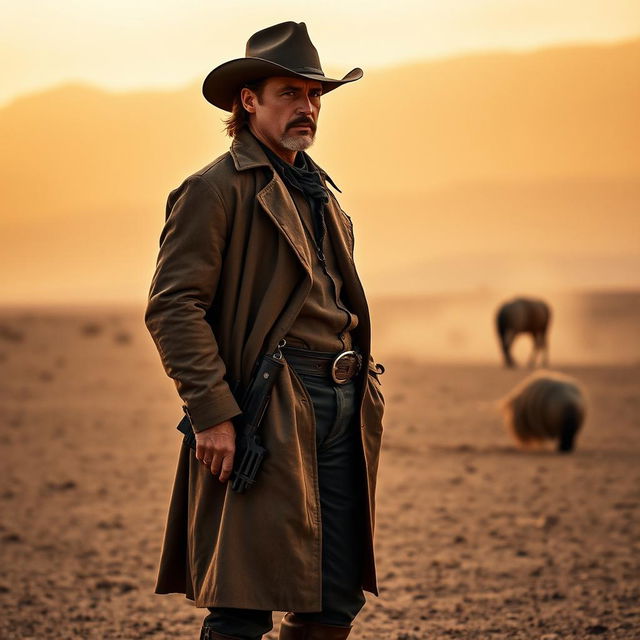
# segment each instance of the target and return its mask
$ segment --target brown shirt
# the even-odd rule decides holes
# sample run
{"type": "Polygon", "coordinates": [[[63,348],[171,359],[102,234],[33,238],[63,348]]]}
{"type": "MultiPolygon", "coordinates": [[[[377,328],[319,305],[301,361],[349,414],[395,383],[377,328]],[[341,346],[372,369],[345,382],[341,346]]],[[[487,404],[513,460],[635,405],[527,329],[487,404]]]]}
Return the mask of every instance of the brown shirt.
{"type": "Polygon", "coordinates": [[[343,281],[335,257],[334,250],[329,233],[324,234],[323,245],[326,267],[322,263],[317,254],[313,237],[311,211],[308,201],[298,189],[292,188],[289,190],[301,218],[310,252],[313,258],[313,282],[312,287],[296,320],[286,336],[287,344],[319,351],[334,352],[351,349],[353,345],[350,332],[358,325],[358,317],[348,309],[342,298],[343,281]]]}

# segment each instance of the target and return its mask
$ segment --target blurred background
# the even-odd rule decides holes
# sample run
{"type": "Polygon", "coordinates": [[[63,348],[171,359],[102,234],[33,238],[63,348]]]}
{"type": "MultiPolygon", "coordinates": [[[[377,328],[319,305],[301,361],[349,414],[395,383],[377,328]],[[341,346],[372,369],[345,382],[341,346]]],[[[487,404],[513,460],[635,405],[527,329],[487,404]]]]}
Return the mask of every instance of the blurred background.
{"type": "MultiPolygon", "coordinates": [[[[635,0],[431,0],[290,2],[163,0],[31,0],[0,2],[0,407],[0,462],[4,471],[0,495],[0,636],[8,638],[195,638],[203,612],[184,606],[181,596],[158,598],[152,592],[179,440],[180,401],[142,322],[169,191],[228,148],[220,113],[201,97],[201,81],[216,64],[244,55],[245,40],[260,28],[286,20],[305,21],[329,76],[362,66],[364,79],[325,96],[312,155],[341,188],[340,203],[354,221],[356,263],[372,308],[374,356],[388,369],[381,379],[387,403],[379,495],[378,534],[381,597],[372,600],[353,638],[412,640],[426,637],[491,638],[639,637],[640,400],[640,4],[635,0]],[[588,399],[586,422],[573,455],[561,458],[550,448],[524,453],[513,447],[502,425],[496,402],[527,375],[527,369],[503,369],[494,326],[496,307],[516,294],[544,298],[553,310],[549,334],[550,366],[578,379],[588,399]]],[[[531,349],[530,337],[517,337],[513,354],[522,366],[531,349]]]]}
{"type": "MultiPolygon", "coordinates": [[[[419,325],[422,312],[429,314],[430,337],[420,336],[416,347],[427,355],[475,359],[492,356],[494,344],[473,335],[501,297],[513,293],[552,293],[557,307],[576,324],[613,305],[638,303],[635,297],[612,301],[611,292],[632,291],[640,284],[640,73],[640,4],[627,0],[552,3],[544,0],[460,0],[450,3],[401,1],[390,10],[381,4],[328,2],[300,11],[293,3],[225,2],[64,2],[7,3],[3,19],[0,79],[0,178],[4,196],[0,216],[0,301],[12,304],[140,303],[145,298],[153,270],[167,193],[188,175],[225,151],[231,142],[222,132],[222,113],[204,101],[199,90],[205,74],[222,61],[243,56],[247,36],[267,24],[287,19],[305,20],[327,71],[341,75],[356,65],[365,68],[365,79],[325,97],[314,156],[343,190],[340,202],[355,222],[357,263],[367,292],[374,301],[399,296],[412,298],[412,314],[419,325]],[[466,328],[450,322],[447,309],[467,318],[466,328]]],[[[556,335],[556,347],[566,359],[621,357],[630,345],[609,354],[614,344],[574,344],[591,331],[583,326],[580,335],[556,335]]],[[[397,319],[378,309],[379,342],[407,352],[401,336],[421,331],[392,331],[397,319]]]]}

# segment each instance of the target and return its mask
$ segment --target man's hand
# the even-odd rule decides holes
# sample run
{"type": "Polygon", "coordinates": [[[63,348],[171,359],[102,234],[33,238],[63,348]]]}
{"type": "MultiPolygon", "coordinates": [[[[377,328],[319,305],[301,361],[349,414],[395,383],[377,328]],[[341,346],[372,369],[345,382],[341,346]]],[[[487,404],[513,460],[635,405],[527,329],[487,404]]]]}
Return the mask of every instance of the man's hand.
{"type": "Polygon", "coordinates": [[[235,430],[232,421],[226,421],[212,427],[195,433],[196,441],[196,458],[209,467],[213,475],[219,475],[220,482],[226,482],[229,478],[232,470],[235,451],[235,430]]]}

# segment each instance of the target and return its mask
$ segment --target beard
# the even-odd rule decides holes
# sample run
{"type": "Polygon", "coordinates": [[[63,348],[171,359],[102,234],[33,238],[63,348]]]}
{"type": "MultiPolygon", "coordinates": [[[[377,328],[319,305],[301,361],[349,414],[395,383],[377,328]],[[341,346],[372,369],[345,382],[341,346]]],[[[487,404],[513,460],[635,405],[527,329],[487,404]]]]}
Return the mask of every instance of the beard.
{"type": "Polygon", "coordinates": [[[316,130],[316,123],[305,117],[300,117],[289,122],[284,133],[279,140],[282,147],[291,151],[301,151],[310,147],[314,142],[316,130]],[[295,135],[288,133],[289,130],[297,125],[302,125],[304,124],[309,125],[311,132],[310,134],[295,135]]]}
{"type": "Polygon", "coordinates": [[[314,140],[314,134],[296,135],[285,134],[280,139],[280,144],[286,149],[293,151],[300,151],[305,150],[313,144],[314,140]]]}

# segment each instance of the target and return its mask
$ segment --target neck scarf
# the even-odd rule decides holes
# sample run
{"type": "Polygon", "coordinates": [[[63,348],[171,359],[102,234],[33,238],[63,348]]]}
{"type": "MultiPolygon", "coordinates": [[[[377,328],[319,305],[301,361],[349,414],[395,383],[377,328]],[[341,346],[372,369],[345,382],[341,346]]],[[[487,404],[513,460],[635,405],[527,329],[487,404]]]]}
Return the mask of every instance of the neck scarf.
{"type": "Polygon", "coordinates": [[[315,239],[316,251],[321,260],[324,260],[323,242],[326,231],[326,226],[324,218],[324,208],[329,200],[328,190],[324,185],[320,175],[304,152],[298,152],[293,166],[286,162],[260,141],[258,140],[270,161],[289,189],[294,188],[299,190],[309,202],[312,216],[314,235],[315,239]]]}

